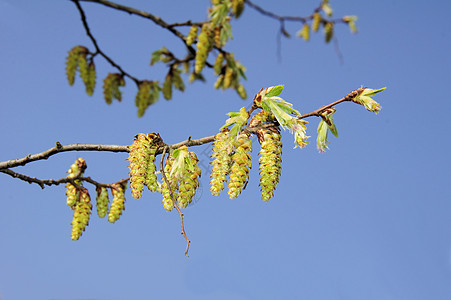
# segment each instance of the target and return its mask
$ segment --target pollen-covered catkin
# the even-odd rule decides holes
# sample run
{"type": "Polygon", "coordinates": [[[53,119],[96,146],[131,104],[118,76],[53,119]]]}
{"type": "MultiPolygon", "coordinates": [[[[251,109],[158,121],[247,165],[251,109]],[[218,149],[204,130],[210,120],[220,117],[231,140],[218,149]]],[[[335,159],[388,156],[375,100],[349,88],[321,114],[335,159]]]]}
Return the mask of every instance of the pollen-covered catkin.
{"type": "Polygon", "coordinates": [[[138,134],[130,147],[129,146],[130,152],[128,160],[130,162],[129,166],[130,170],[130,185],[132,189],[132,195],[135,199],[139,199],[142,195],[144,184],[153,192],[157,189],[156,167],[154,162],[157,149],[161,142],[161,138],[159,134],[151,133],[147,135],[143,134],[138,134]]]}
{"type": "Polygon", "coordinates": [[[212,165],[212,172],[210,176],[210,186],[211,184],[210,190],[214,196],[219,196],[220,192],[224,189],[224,185],[227,180],[227,176],[230,172],[230,168],[232,160],[231,155],[231,147],[230,142],[228,138],[228,134],[229,130],[226,129],[215,135],[215,140],[213,144],[213,153],[210,158],[214,159],[209,163],[212,165]]]}
{"type": "Polygon", "coordinates": [[[181,179],[179,183],[179,191],[177,200],[178,204],[181,208],[186,208],[192,201],[197,189],[199,185],[198,179],[201,175],[201,168],[197,165],[198,161],[196,154],[193,152],[189,152],[190,157],[193,164],[193,170],[185,170],[185,174],[181,179]]]}
{"type": "Polygon", "coordinates": [[[279,181],[279,177],[281,173],[282,149],[282,145],[280,131],[279,127],[269,127],[271,128],[258,129],[258,135],[259,141],[261,145],[261,149],[259,153],[260,186],[262,195],[262,200],[267,201],[273,196],[276,186],[279,181]]]}
{"type": "MultiPolygon", "coordinates": [[[[66,187],[67,202],[66,200],[67,205],[74,209],[76,204],[79,200],[79,190],[71,183],[67,183],[65,187],[66,187]]],[[[77,176],[82,176],[87,166],[85,160],[82,158],[78,158],[71,166],[67,173],[69,173],[68,178],[73,178],[77,176]]],[[[82,185],[80,180],[75,180],[75,182],[78,186],[82,185]]]]}
{"type": "Polygon", "coordinates": [[[109,200],[107,188],[103,187],[97,187],[96,190],[96,198],[97,214],[100,218],[104,218],[108,212],[108,208],[109,200]]]}
{"type": "Polygon", "coordinates": [[[193,44],[197,36],[198,30],[198,26],[194,25],[192,26],[191,26],[190,30],[186,38],[186,43],[188,46],[193,44]]]}
{"type": "Polygon", "coordinates": [[[135,138],[133,143],[129,146],[130,152],[128,160],[130,164],[129,163],[130,175],[130,186],[132,190],[132,194],[133,198],[138,199],[141,197],[143,191],[143,187],[145,183],[147,174],[148,163],[151,152],[150,150],[151,146],[151,142],[146,134],[138,134],[135,138]]]}
{"type": "Polygon", "coordinates": [[[156,172],[155,157],[158,147],[162,140],[159,134],[151,133],[147,135],[149,136],[148,137],[151,141],[151,145],[149,151],[149,155],[147,167],[146,172],[146,182],[145,180],[146,185],[150,191],[154,192],[157,190],[158,186],[156,172]]]}
{"type": "MultiPolygon", "coordinates": [[[[172,170],[172,166],[174,161],[174,157],[170,154],[168,158],[167,157],[166,163],[164,169],[165,174],[172,192],[173,197],[177,200],[178,194],[178,186],[176,181],[175,183],[170,176],[172,170]]],[[[171,193],[169,188],[166,182],[163,177],[163,181],[161,185],[161,191],[163,198],[162,203],[165,210],[170,211],[174,208],[174,204],[171,198],[171,193]]]]}
{"type": "MultiPolygon", "coordinates": [[[[259,155],[260,185],[262,196],[262,200],[267,201],[273,196],[276,186],[279,181],[279,177],[281,173],[282,149],[281,135],[279,126],[274,125],[266,128],[261,128],[257,130],[257,135],[261,148],[259,155]]],[[[254,127],[264,124],[270,124],[276,120],[274,115],[263,110],[256,114],[254,118],[251,119],[249,126],[254,127]]]]}
{"type": "Polygon", "coordinates": [[[79,67],[80,57],[86,57],[87,53],[89,53],[89,51],[86,47],[82,46],[74,46],[69,52],[66,61],[66,73],[69,84],[69,85],[73,85],[74,84],[76,72],[79,67]]]}
{"type": "Polygon", "coordinates": [[[126,187],[126,183],[115,183],[114,185],[113,183],[111,190],[113,197],[112,203],[110,209],[108,216],[108,220],[111,224],[112,223],[116,222],[122,214],[122,213],[125,209],[125,198],[124,194],[126,187]]]}
{"type": "Polygon", "coordinates": [[[214,33],[210,28],[210,24],[207,23],[202,26],[201,32],[198,37],[197,49],[196,53],[195,62],[195,73],[199,74],[205,66],[208,55],[211,50],[213,45],[214,33]]]}
{"type": "Polygon", "coordinates": [[[249,134],[245,132],[241,132],[238,137],[236,144],[236,148],[235,152],[232,156],[232,163],[229,181],[228,185],[229,189],[228,194],[231,199],[236,198],[240,194],[247,183],[249,176],[249,171],[252,166],[251,157],[250,153],[252,152],[252,143],[249,137],[249,134]]]}
{"type": "Polygon", "coordinates": [[[220,75],[222,70],[224,59],[224,55],[221,53],[218,54],[213,67],[214,70],[216,75],[220,75]]]}
{"type": "Polygon", "coordinates": [[[84,188],[80,190],[80,199],[77,203],[74,209],[73,219],[71,223],[72,225],[71,240],[78,240],[89,223],[90,213],[91,215],[92,205],[90,199],[89,192],[84,188]]]}
{"type": "Polygon", "coordinates": [[[107,104],[111,104],[113,99],[118,99],[116,100],[121,101],[122,97],[121,91],[119,89],[120,86],[125,86],[125,81],[122,75],[118,73],[110,73],[105,77],[103,85],[104,98],[107,104]]]}

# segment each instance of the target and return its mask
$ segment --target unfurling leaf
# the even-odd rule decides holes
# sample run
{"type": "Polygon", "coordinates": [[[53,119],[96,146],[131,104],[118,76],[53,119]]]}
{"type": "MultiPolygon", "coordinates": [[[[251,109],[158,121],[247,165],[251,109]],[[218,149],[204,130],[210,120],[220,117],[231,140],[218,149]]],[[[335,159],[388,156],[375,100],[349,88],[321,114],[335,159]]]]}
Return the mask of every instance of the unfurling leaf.
{"type": "Polygon", "coordinates": [[[229,137],[234,140],[240,132],[243,125],[244,126],[247,122],[248,117],[249,119],[249,115],[245,107],[242,107],[240,111],[241,112],[229,112],[228,115],[230,116],[225,125],[221,127],[221,130],[232,125],[234,125],[233,126],[229,133],[229,137]]]}
{"type": "Polygon", "coordinates": [[[352,101],[359,104],[364,105],[367,110],[377,113],[380,111],[381,107],[378,103],[371,98],[371,96],[373,96],[382,91],[386,89],[386,87],[375,90],[367,88],[366,88],[355,97],[352,101]]]}
{"type": "Polygon", "coordinates": [[[155,51],[152,53],[151,58],[150,64],[151,66],[155,64],[157,62],[161,61],[165,63],[167,63],[174,59],[174,58],[173,54],[166,48],[164,47],[160,49],[155,51]]]}
{"type": "Polygon", "coordinates": [[[327,16],[331,17],[333,13],[333,11],[329,4],[330,3],[324,2],[323,3],[321,6],[321,8],[327,16]]]}
{"type": "Polygon", "coordinates": [[[356,26],[357,16],[345,16],[341,19],[345,22],[348,23],[349,28],[352,33],[356,33],[358,31],[356,26]]]}
{"type": "Polygon", "coordinates": [[[318,127],[317,147],[320,152],[325,152],[326,149],[328,149],[328,145],[327,147],[328,142],[327,138],[328,136],[328,132],[329,130],[327,125],[325,121],[323,120],[321,120],[318,127]]]}
{"type": "Polygon", "coordinates": [[[174,87],[178,90],[182,92],[185,90],[185,85],[183,80],[180,74],[182,72],[178,69],[175,69],[173,73],[173,77],[172,79],[174,87]]]}
{"type": "Polygon", "coordinates": [[[336,126],[334,122],[333,115],[336,111],[337,110],[333,107],[332,107],[322,111],[320,114],[322,118],[326,123],[330,131],[337,137],[338,137],[338,132],[336,126]]]}

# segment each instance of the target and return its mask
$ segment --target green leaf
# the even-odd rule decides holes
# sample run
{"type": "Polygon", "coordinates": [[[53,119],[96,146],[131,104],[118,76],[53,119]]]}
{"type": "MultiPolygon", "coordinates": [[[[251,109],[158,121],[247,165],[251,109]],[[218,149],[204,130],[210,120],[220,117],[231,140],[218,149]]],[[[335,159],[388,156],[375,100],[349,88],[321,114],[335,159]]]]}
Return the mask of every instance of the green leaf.
{"type": "Polygon", "coordinates": [[[157,50],[152,53],[151,58],[150,65],[154,65],[155,63],[160,61],[161,59],[161,50],[157,50]]]}
{"type": "Polygon", "coordinates": [[[317,147],[320,152],[325,152],[326,149],[328,149],[328,145],[327,147],[328,141],[327,139],[328,135],[328,127],[325,121],[323,120],[321,120],[318,127],[317,147]]]}
{"type": "Polygon", "coordinates": [[[363,94],[365,96],[369,96],[369,97],[374,95],[380,92],[381,92],[387,88],[385,86],[384,88],[376,89],[378,90],[373,90],[367,93],[365,93],[365,90],[363,94]]]}
{"type": "Polygon", "coordinates": [[[334,133],[334,136],[338,137],[338,132],[332,115],[330,115],[326,117],[329,123],[327,124],[329,128],[329,129],[332,133],[333,135],[334,133]]]}
{"type": "Polygon", "coordinates": [[[221,130],[229,126],[234,125],[230,131],[229,134],[230,137],[234,138],[238,135],[241,130],[242,126],[246,124],[248,119],[249,115],[247,112],[245,107],[242,107],[239,113],[235,112],[229,112],[228,115],[230,116],[228,120],[226,120],[226,124],[220,128],[221,130]]]}
{"type": "Polygon", "coordinates": [[[282,91],[284,87],[283,85],[277,85],[279,86],[274,86],[270,91],[266,93],[265,97],[269,97],[278,96],[282,91]]]}

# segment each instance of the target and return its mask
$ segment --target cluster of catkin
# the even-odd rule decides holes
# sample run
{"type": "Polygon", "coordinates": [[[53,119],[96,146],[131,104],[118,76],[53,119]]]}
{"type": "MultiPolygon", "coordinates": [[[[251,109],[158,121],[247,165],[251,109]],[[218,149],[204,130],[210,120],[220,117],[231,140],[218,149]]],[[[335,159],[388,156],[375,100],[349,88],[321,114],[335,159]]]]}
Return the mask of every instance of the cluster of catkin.
{"type": "Polygon", "coordinates": [[[151,133],[149,134],[140,134],[136,135],[134,141],[130,147],[129,145],[130,152],[128,160],[129,162],[130,186],[132,190],[132,194],[133,198],[138,199],[142,196],[144,185],[146,185],[149,190],[153,192],[157,190],[158,186],[156,173],[155,156],[157,150],[162,141],[160,135],[155,133],[151,133]]]}
{"type": "MultiPolygon", "coordinates": [[[[252,148],[252,144],[249,132],[241,131],[236,138],[230,136],[230,130],[224,129],[215,136],[211,165],[212,169],[210,184],[210,189],[213,195],[218,196],[224,188],[227,182],[228,188],[228,194],[231,199],[236,198],[246,186],[249,178],[249,172],[252,166],[251,156],[252,148]]],[[[270,124],[271,126],[257,129],[257,135],[261,148],[259,154],[260,184],[263,201],[268,201],[273,195],[281,173],[281,165],[282,145],[280,131],[279,127],[274,124],[275,118],[269,113],[262,111],[252,118],[249,124],[250,128],[256,127],[262,124],[270,124]]]]}
{"type": "Polygon", "coordinates": [[[85,85],[86,92],[89,96],[93,94],[96,82],[96,76],[95,65],[92,56],[87,48],[83,46],[75,46],[70,50],[66,60],[66,73],[69,84],[72,85],[74,84],[76,72],[78,71],[81,78],[85,85]]]}
{"type": "Polygon", "coordinates": [[[199,178],[201,175],[201,170],[198,164],[198,159],[195,153],[188,150],[187,146],[182,146],[171,153],[166,161],[164,169],[166,177],[162,179],[161,190],[163,207],[168,211],[171,211],[174,207],[174,203],[172,199],[176,199],[177,205],[181,208],[185,208],[192,202],[197,189],[199,185],[199,178]]]}
{"type": "Polygon", "coordinates": [[[216,135],[213,147],[212,162],[211,160],[212,170],[210,184],[211,185],[210,189],[213,195],[218,196],[224,188],[228,177],[228,194],[231,199],[236,198],[246,186],[249,176],[249,171],[252,166],[251,156],[252,148],[252,144],[249,134],[243,131],[236,138],[230,137],[229,130],[225,129],[216,135]]]}
{"type": "MultiPolygon", "coordinates": [[[[73,240],[78,240],[88,225],[92,211],[91,197],[88,191],[82,184],[81,180],[77,179],[82,176],[87,166],[85,160],[82,158],[78,158],[71,166],[67,173],[69,173],[68,178],[75,178],[73,181],[66,184],[66,194],[67,198],[66,203],[73,211],[71,238],[73,240]]],[[[96,191],[96,199],[97,213],[100,218],[104,218],[108,213],[108,220],[113,223],[118,219],[124,209],[125,198],[124,193],[126,187],[126,183],[116,183],[111,186],[111,191],[113,195],[113,200],[110,210],[108,207],[109,201],[107,188],[103,186],[97,186],[96,191]]]]}

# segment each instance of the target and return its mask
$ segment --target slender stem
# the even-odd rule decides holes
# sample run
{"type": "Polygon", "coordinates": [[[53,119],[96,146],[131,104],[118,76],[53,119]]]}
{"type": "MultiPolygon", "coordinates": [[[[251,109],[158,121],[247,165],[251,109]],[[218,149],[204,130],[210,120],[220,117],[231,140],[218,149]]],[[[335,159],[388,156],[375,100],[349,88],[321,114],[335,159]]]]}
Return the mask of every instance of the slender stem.
{"type": "Polygon", "coordinates": [[[162,174],[164,180],[169,190],[169,192],[171,199],[179,214],[180,218],[182,234],[183,234],[186,240],[187,244],[186,248],[185,255],[188,256],[189,247],[191,242],[187,236],[184,227],[184,216],[178,205],[176,200],[173,194],[169,180],[168,180],[164,170],[164,158],[166,153],[169,146],[165,146],[163,150],[163,151],[160,162],[160,170],[162,174]]]}
{"type": "Polygon", "coordinates": [[[94,180],[90,177],[77,176],[72,178],[66,177],[58,179],[39,179],[35,177],[31,177],[17,172],[15,172],[9,169],[0,169],[0,172],[4,173],[18,179],[31,183],[35,183],[39,185],[43,190],[46,184],[48,186],[63,184],[64,183],[71,183],[76,185],[75,180],[85,181],[94,185],[98,187],[114,188],[112,184],[120,184],[128,181],[129,178],[119,180],[119,181],[114,183],[108,184],[101,183],[94,180]]]}
{"type": "Polygon", "coordinates": [[[291,16],[280,16],[264,9],[259,6],[248,0],[245,0],[246,4],[256,10],[263,15],[282,21],[286,20],[289,21],[299,21],[303,23],[307,22],[308,20],[312,18],[311,16],[307,17],[291,16]]]}
{"type": "Polygon", "coordinates": [[[363,88],[356,89],[349,93],[344,97],[325,106],[323,106],[309,113],[302,115],[297,118],[302,119],[313,116],[321,117],[320,113],[325,110],[338,104],[347,101],[351,101],[367,87],[361,87],[363,88]]]}
{"type": "Polygon", "coordinates": [[[105,0],[71,0],[76,1],[91,2],[101,4],[108,7],[118,10],[123,11],[130,14],[139,16],[148,19],[152,21],[157,25],[168,30],[182,40],[188,49],[192,53],[196,53],[193,47],[186,44],[185,37],[181,32],[174,28],[175,26],[167,23],[161,18],[150,13],[130,7],[105,0]]]}
{"type": "MultiPolygon", "coordinates": [[[[128,146],[122,145],[83,144],[77,144],[61,145],[58,141],[56,146],[37,154],[30,154],[22,158],[21,158],[0,162],[0,170],[26,165],[31,162],[39,160],[44,160],[58,153],[72,151],[97,151],[120,152],[130,152],[128,146]]],[[[303,119],[314,116],[320,116],[320,113],[326,109],[346,101],[351,101],[366,88],[362,87],[351,92],[346,96],[327,105],[319,108],[309,113],[299,116],[298,119],[303,119]]],[[[215,135],[211,135],[197,139],[188,139],[181,142],[169,145],[170,148],[175,149],[185,145],[189,147],[194,146],[201,145],[213,142],[215,135]]],[[[242,129],[250,133],[255,133],[260,127],[257,126],[252,128],[246,127],[242,129]]],[[[164,148],[160,147],[156,153],[157,155],[163,152],[164,148]]],[[[251,113],[257,108],[252,107],[248,112],[251,113]]],[[[260,125],[264,127],[267,125],[260,125]]]]}
{"type": "Polygon", "coordinates": [[[85,13],[79,2],[79,0],[71,0],[76,6],[79,11],[83,25],[86,31],[86,33],[91,40],[96,50],[96,53],[100,54],[103,57],[114,67],[119,70],[120,74],[127,77],[131,79],[138,85],[140,81],[135,77],[131,75],[124,70],[114,61],[101,50],[96,40],[92,34],[89,27],[85,13]]]}

